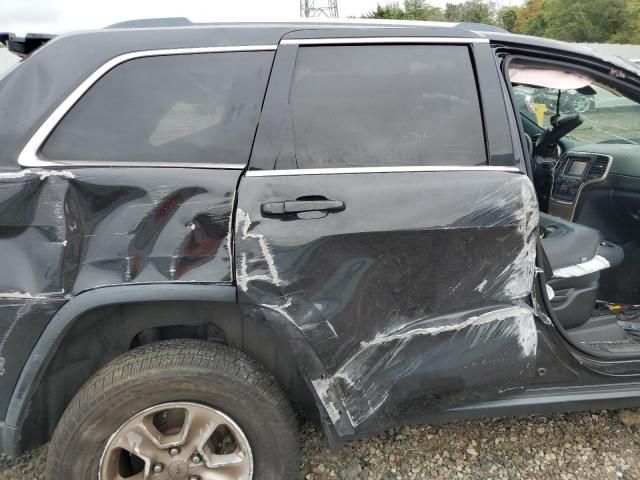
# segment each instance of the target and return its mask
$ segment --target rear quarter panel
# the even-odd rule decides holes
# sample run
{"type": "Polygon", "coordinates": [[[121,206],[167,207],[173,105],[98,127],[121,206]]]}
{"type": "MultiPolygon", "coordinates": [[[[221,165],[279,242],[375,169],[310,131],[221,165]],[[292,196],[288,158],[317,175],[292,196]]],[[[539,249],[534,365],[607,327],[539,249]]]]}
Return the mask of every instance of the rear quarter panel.
{"type": "Polygon", "coordinates": [[[30,169],[17,172],[0,173],[0,300],[0,417],[4,414],[16,381],[33,346],[54,313],[72,297],[84,291],[107,285],[168,282],[188,283],[232,283],[230,223],[235,189],[241,170],[161,168],[85,168],[69,170],[46,170],[30,169]]]}

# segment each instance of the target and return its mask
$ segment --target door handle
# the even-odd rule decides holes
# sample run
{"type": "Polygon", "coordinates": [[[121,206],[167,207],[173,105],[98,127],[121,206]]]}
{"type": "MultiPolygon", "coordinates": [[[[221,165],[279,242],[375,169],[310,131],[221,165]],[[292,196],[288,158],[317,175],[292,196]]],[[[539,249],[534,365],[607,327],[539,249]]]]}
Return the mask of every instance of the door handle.
{"type": "Polygon", "coordinates": [[[295,200],[266,203],[261,205],[261,211],[263,215],[280,215],[298,213],[317,211],[330,212],[335,212],[345,210],[345,202],[338,200],[314,199],[312,200],[295,200]]]}

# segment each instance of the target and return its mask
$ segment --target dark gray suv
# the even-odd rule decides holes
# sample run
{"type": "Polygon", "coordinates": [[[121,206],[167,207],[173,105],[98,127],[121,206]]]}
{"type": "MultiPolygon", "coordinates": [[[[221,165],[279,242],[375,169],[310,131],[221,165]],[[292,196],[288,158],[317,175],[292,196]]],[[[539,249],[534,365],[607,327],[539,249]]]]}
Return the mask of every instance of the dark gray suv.
{"type": "Polygon", "coordinates": [[[0,448],[11,456],[51,441],[47,475],[52,480],[287,479],[299,476],[298,415],[318,416],[331,447],[396,425],[495,416],[640,405],[640,141],[640,76],[633,66],[552,41],[512,35],[482,27],[346,23],[201,24],[156,27],[143,23],[57,37],[0,35],[2,42],[26,58],[0,79],[0,448]],[[519,99],[535,88],[607,93],[628,99],[625,111],[591,110],[578,114],[519,99]]]}

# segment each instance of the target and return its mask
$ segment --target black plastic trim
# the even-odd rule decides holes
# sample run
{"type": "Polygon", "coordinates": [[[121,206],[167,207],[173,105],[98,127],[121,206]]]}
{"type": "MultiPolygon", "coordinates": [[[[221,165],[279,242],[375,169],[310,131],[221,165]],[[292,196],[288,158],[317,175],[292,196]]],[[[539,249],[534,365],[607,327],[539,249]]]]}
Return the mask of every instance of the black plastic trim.
{"type": "Polygon", "coordinates": [[[19,454],[19,433],[33,395],[49,363],[66,334],[82,314],[103,306],[132,303],[167,301],[192,301],[236,303],[236,286],[229,284],[217,284],[195,283],[191,284],[163,283],[108,286],[82,292],[64,305],[50,321],[31,353],[24,367],[11,397],[4,424],[0,424],[0,432],[2,440],[0,451],[9,454],[19,454]]]}
{"type": "Polygon", "coordinates": [[[511,136],[504,133],[511,131],[507,110],[507,106],[500,82],[500,74],[495,67],[495,62],[490,45],[486,44],[472,44],[472,59],[476,75],[476,79],[483,118],[485,135],[487,146],[488,165],[505,166],[512,166],[521,167],[520,158],[516,158],[516,154],[511,136]]]}
{"type": "Polygon", "coordinates": [[[625,384],[613,384],[593,386],[559,387],[530,389],[525,393],[508,399],[485,402],[454,409],[450,412],[468,412],[475,411],[498,416],[557,412],[555,411],[587,410],[592,408],[603,409],[602,401],[610,401],[610,408],[619,408],[627,406],[637,406],[640,402],[640,383],[627,383],[625,384]]]}
{"type": "Polygon", "coordinates": [[[18,447],[18,440],[17,429],[10,427],[3,422],[0,422],[0,453],[1,453],[10,457],[15,457],[20,453],[18,447]]]}

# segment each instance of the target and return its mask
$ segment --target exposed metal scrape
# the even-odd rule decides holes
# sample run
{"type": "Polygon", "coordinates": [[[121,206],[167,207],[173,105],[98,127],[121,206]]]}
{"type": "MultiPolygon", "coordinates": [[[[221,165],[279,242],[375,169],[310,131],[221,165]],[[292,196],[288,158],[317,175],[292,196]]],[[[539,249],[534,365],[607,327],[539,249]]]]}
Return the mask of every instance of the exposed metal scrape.
{"type": "Polygon", "coordinates": [[[269,322],[287,327],[287,340],[318,368],[310,376],[318,398],[337,429],[364,431],[405,409],[438,409],[521,389],[535,373],[537,338],[534,310],[528,305],[534,277],[538,219],[538,206],[533,185],[526,175],[474,173],[463,192],[454,188],[461,179],[456,173],[402,175],[367,175],[366,187],[347,176],[332,175],[332,181],[323,183],[323,196],[344,200],[349,207],[343,212],[316,219],[262,217],[258,205],[279,198],[296,198],[314,190],[318,178],[297,177],[295,189],[288,183],[254,177],[247,179],[251,198],[239,206],[236,217],[236,275],[242,302],[259,307],[269,322]]]}
{"type": "Polygon", "coordinates": [[[250,232],[251,224],[251,220],[249,214],[238,208],[236,214],[236,219],[237,229],[236,234],[241,240],[246,241],[256,240],[258,246],[258,250],[252,249],[251,259],[246,251],[242,252],[240,256],[240,263],[237,275],[237,281],[238,285],[243,291],[247,291],[249,282],[258,280],[267,281],[277,286],[282,284],[272,253],[266,240],[262,234],[254,233],[250,232]],[[252,265],[260,273],[250,274],[249,270],[252,265]],[[266,264],[266,269],[260,267],[266,264]]]}
{"type": "Polygon", "coordinates": [[[23,178],[31,176],[39,176],[40,179],[43,180],[50,177],[61,177],[70,179],[76,178],[73,172],[65,170],[42,170],[24,169],[17,172],[4,172],[0,173],[0,180],[9,179],[14,179],[23,178]]]}
{"type": "Polygon", "coordinates": [[[438,355],[440,351],[422,351],[420,355],[404,355],[403,350],[407,349],[419,337],[461,332],[470,339],[470,348],[475,348],[497,336],[511,337],[516,339],[522,357],[531,358],[535,355],[537,346],[537,336],[533,311],[528,305],[507,307],[451,322],[437,319],[425,319],[422,325],[414,323],[412,327],[400,332],[394,331],[384,335],[378,335],[369,341],[362,342],[358,351],[333,374],[330,379],[322,379],[313,382],[314,386],[322,387],[325,391],[331,386],[341,391],[347,412],[353,426],[356,427],[374,413],[384,404],[395,384],[412,375],[417,368],[433,359],[433,355],[438,355]],[[434,326],[427,326],[431,323],[440,323],[434,326]]]}
{"type": "Polygon", "coordinates": [[[331,381],[326,379],[317,379],[312,381],[317,394],[322,402],[328,415],[332,422],[336,423],[340,420],[341,416],[340,411],[335,405],[328,394],[329,389],[331,385],[330,384],[331,381]]]}
{"type": "MultiPolygon", "coordinates": [[[[441,333],[457,331],[473,326],[479,326],[488,323],[509,320],[518,316],[522,313],[522,307],[509,307],[499,310],[488,312],[478,316],[474,316],[463,320],[458,323],[449,323],[431,327],[417,328],[413,328],[407,332],[395,333],[384,335],[377,335],[374,339],[369,342],[363,342],[362,346],[373,346],[379,343],[402,339],[419,335],[437,335],[441,333]]],[[[430,319],[425,321],[430,323],[434,321],[430,319]]]]}
{"type": "Polygon", "coordinates": [[[39,294],[34,294],[27,292],[0,292],[0,299],[48,299],[54,296],[58,296],[64,294],[64,291],[59,291],[55,292],[46,292],[39,294]]]}

